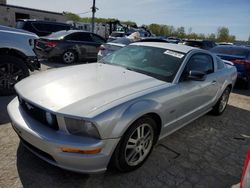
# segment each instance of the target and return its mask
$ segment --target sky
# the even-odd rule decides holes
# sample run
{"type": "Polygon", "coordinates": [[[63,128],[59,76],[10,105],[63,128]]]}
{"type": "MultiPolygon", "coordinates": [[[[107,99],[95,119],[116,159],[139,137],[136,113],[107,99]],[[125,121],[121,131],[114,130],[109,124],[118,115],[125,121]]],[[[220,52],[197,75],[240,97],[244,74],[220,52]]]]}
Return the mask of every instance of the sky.
{"type": "MultiPolygon", "coordinates": [[[[235,35],[238,40],[248,40],[250,33],[250,0],[96,0],[96,5],[99,9],[96,14],[97,17],[112,18],[117,18],[124,21],[127,20],[135,21],[138,25],[156,23],[161,24],[172,25],[176,27],[184,26],[187,33],[191,27],[193,32],[206,34],[211,33],[216,33],[219,26],[224,26],[229,28],[230,34],[235,35]]],[[[8,4],[16,5],[39,9],[60,12],[66,11],[78,14],[90,11],[90,6],[91,8],[93,0],[7,0],[8,4]]],[[[80,14],[83,17],[90,17],[92,13],[80,14]]]]}

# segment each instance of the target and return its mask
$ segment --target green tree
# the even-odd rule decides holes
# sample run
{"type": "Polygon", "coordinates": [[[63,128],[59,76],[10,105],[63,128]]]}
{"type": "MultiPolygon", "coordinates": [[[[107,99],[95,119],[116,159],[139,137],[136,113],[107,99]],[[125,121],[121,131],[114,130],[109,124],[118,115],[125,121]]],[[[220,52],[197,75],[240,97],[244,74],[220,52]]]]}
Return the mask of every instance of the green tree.
{"type": "Polygon", "coordinates": [[[212,34],[209,34],[207,38],[210,40],[215,41],[216,39],[216,35],[214,33],[210,33],[212,34]]]}
{"type": "Polygon", "coordinates": [[[181,38],[185,38],[186,37],[185,28],[183,27],[179,27],[179,29],[178,27],[176,31],[177,33],[177,37],[181,38]]]}
{"type": "Polygon", "coordinates": [[[205,39],[206,38],[205,35],[206,34],[200,33],[198,35],[198,39],[205,39]]]}
{"type": "Polygon", "coordinates": [[[217,31],[217,40],[220,42],[228,42],[229,36],[229,29],[226,27],[219,27],[217,31]]]}
{"type": "Polygon", "coordinates": [[[81,17],[76,14],[68,12],[66,12],[65,15],[66,19],[69,20],[76,22],[77,22],[81,21],[81,17]]]}
{"type": "Polygon", "coordinates": [[[156,35],[159,36],[160,34],[160,25],[158,24],[153,24],[155,23],[149,25],[149,27],[150,31],[156,35]]]}
{"type": "Polygon", "coordinates": [[[198,35],[197,34],[193,32],[193,33],[188,34],[187,37],[189,39],[196,39],[194,40],[198,39],[198,35]]]}
{"type": "Polygon", "coordinates": [[[121,21],[121,25],[122,24],[129,26],[133,26],[137,25],[136,22],[134,22],[129,20],[127,21],[121,21]]]}

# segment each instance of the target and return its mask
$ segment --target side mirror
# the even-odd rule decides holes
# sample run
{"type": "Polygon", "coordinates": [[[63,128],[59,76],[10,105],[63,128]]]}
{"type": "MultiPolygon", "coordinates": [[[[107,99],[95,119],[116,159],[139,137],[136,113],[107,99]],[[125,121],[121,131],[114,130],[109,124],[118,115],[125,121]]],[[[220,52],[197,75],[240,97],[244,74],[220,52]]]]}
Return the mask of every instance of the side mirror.
{"type": "Polygon", "coordinates": [[[204,81],[206,78],[206,73],[201,71],[199,71],[191,70],[187,75],[186,80],[202,81],[204,81]]]}

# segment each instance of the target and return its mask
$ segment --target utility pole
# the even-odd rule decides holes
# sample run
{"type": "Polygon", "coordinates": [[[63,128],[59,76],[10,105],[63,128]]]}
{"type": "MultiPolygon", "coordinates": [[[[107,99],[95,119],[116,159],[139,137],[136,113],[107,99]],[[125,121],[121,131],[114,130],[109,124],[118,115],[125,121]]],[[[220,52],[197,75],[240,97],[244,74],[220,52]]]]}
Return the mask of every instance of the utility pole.
{"type": "Polygon", "coordinates": [[[95,4],[95,0],[93,0],[92,13],[92,31],[94,34],[95,20],[95,13],[97,8],[96,8],[95,4]]]}

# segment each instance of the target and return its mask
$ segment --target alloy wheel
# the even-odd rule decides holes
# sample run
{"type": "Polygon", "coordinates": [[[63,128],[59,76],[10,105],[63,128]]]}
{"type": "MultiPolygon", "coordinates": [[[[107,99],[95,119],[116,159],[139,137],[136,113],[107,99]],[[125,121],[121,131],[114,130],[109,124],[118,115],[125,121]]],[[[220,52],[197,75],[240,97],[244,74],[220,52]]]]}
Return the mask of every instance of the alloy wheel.
{"type": "Polygon", "coordinates": [[[69,51],[65,53],[64,52],[63,58],[64,62],[69,64],[74,62],[75,60],[75,54],[73,52],[69,51]]]}
{"type": "Polygon", "coordinates": [[[219,111],[222,112],[223,112],[227,105],[230,93],[231,92],[227,89],[226,89],[221,98],[219,106],[219,111]]]}
{"type": "Polygon", "coordinates": [[[3,89],[9,89],[13,87],[16,83],[24,77],[24,73],[23,70],[19,67],[13,64],[10,63],[0,64],[0,87],[3,89]]]}
{"type": "Polygon", "coordinates": [[[133,166],[135,166],[142,162],[147,156],[151,149],[153,145],[153,131],[152,127],[148,124],[143,124],[138,127],[135,130],[131,135],[128,140],[126,145],[125,154],[125,159],[128,165],[133,166]]]}

